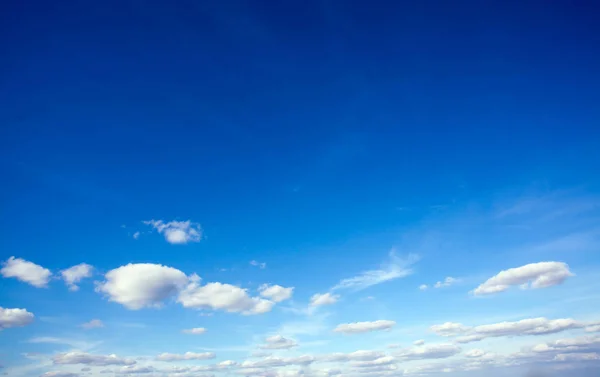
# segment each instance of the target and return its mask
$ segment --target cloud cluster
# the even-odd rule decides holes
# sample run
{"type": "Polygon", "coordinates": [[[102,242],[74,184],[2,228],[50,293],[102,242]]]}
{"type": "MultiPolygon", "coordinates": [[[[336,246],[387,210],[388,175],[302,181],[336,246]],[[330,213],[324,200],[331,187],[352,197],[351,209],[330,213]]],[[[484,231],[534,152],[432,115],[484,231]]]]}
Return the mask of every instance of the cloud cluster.
{"type": "Polygon", "coordinates": [[[12,256],[2,264],[4,266],[0,270],[1,275],[6,278],[14,278],[38,288],[46,288],[52,275],[50,270],[29,261],[12,256]]]}
{"type": "Polygon", "coordinates": [[[70,291],[76,291],[80,289],[77,285],[82,279],[91,277],[93,273],[93,268],[90,264],[82,263],[71,267],[60,272],[63,279],[68,287],[70,291]]]}
{"type": "Polygon", "coordinates": [[[461,348],[459,346],[451,344],[435,344],[437,345],[432,345],[412,347],[404,349],[394,354],[394,356],[401,360],[405,360],[438,359],[451,357],[461,352],[461,348]]]}
{"type": "Polygon", "coordinates": [[[175,244],[186,244],[192,242],[199,242],[202,237],[202,229],[200,224],[189,221],[173,221],[165,222],[162,220],[149,220],[147,221],[143,221],[143,223],[150,226],[163,235],[168,243],[175,244]]]}
{"type": "Polygon", "coordinates": [[[523,289],[534,289],[545,288],[561,284],[569,277],[574,276],[569,269],[567,264],[560,262],[539,262],[525,265],[517,268],[513,268],[499,272],[498,274],[490,278],[485,282],[476,288],[473,292],[474,295],[485,295],[497,293],[505,291],[513,286],[519,286],[523,289]]]}
{"type": "Polygon", "coordinates": [[[395,321],[385,320],[378,320],[372,321],[358,322],[338,325],[333,331],[335,332],[347,334],[355,334],[375,331],[388,330],[392,328],[396,323],[395,321]]]}
{"type": "Polygon", "coordinates": [[[457,323],[450,322],[439,325],[435,325],[430,328],[431,331],[441,336],[448,337],[455,337],[455,341],[459,343],[466,343],[480,341],[487,338],[511,336],[545,335],[578,328],[586,328],[591,324],[568,318],[566,319],[556,319],[552,320],[540,317],[511,322],[504,322],[493,324],[470,327],[457,323]]]}
{"type": "Polygon", "coordinates": [[[34,318],[33,314],[24,309],[15,308],[11,309],[0,307],[0,330],[10,328],[18,327],[22,327],[27,325],[33,322],[34,318]]]}

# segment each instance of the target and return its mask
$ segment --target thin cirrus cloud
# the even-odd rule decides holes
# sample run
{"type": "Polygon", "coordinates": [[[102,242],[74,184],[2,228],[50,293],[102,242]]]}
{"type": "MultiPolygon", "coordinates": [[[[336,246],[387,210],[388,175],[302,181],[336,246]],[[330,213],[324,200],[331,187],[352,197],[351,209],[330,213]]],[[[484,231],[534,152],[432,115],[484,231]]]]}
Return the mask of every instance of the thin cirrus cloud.
{"type": "Polygon", "coordinates": [[[327,305],[331,305],[335,303],[339,300],[340,296],[331,293],[327,293],[321,294],[317,293],[312,296],[310,300],[310,304],[309,305],[313,307],[327,305]]]}
{"type": "Polygon", "coordinates": [[[22,327],[28,325],[34,321],[34,315],[25,309],[15,308],[6,308],[0,307],[0,330],[17,327],[22,327]]]}
{"type": "Polygon", "coordinates": [[[79,326],[85,329],[89,329],[100,328],[104,327],[104,324],[101,320],[97,319],[93,319],[88,322],[82,324],[79,326]]]}
{"type": "Polygon", "coordinates": [[[419,260],[418,256],[410,254],[407,258],[403,259],[397,256],[393,249],[389,254],[389,259],[378,269],[364,271],[358,275],[350,278],[343,279],[331,289],[335,290],[347,289],[352,290],[360,290],[379,284],[396,279],[405,277],[411,275],[413,272],[411,266],[419,260]]]}
{"type": "Polygon", "coordinates": [[[590,328],[600,323],[599,321],[591,322],[580,321],[569,318],[551,320],[543,317],[540,317],[511,322],[505,322],[471,327],[458,323],[448,322],[443,324],[431,326],[429,330],[443,337],[452,337],[456,343],[467,343],[479,341],[488,338],[526,336],[532,336],[552,334],[573,329],[590,328]]]}
{"type": "Polygon", "coordinates": [[[520,267],[504,270],[489,279],[472,291],[473,295],[487,295],[505,291],[514,286],[518,286],[524,289],[535,289],[546,288],[561,284],[568,278],[575,275],[569,270],[569,266],[565,263],[552,261],[550,262],[543,262],[528,264],[520,267]]]}
{"type": "Polygon", "coordinates": [[[213,359],[216,357],[215,353],[211,352],[197,353],[191,352],[187,352],[184,354],[162,353],[156,357],[156,360],[169,362],[172,361],[195,360],[204,360],[213,359]]]}
{"type": "Polygon", "coordinates": [[[55,355],[52,359],[54,364],[61,364],[65,365],[72,364],[81,364],[94,366],[125,365],[131,365],[136,364],[136,361],[130,358],[122,358],[114,354],[108,355],[99,355],[76,351],[55,355]]]}
{"type": "Polygon", "coordinates": [[[375,331],[390,330],[396,323],[395,321],[385,320],[377,320],[375,321],[371,321],[359,322],[343,324],[338,325],[333,331],[338,333],[351,334],[356,334],[370,332],[375,331]]]}
{"type": "Polygon", "coordinates": [[[62,278],[65,282],[68,287],[70,291],[75,291],[79,290],[78,283],[85,278],[92,277],[94,268],[90,264],[82,263],[71,267],[60,272],[62,278]]]}
{"type": "Polygon", "coordinates": [[[142,221],[143,224],[148,225],[155,229],[158,233],[162,234],[167,242],[173,244],[186,244],[192,242],[199,242],[202,238],[202,229],[200,224],[193,222],[189,220],[185,221],[177,221],[175,220],[167,222],[160,220],[153,220],[142,221]]]}
{"type": "Polygon", "coordinates": [[[207,331],[207,329],[202,327],[200,327],[196,328],[186,329],[182,330],[182,333],[187,334],[198,335],[205,334],[207,331]]]}
{"type": "Polygon", "coordinates": [[[261,262],[254,260],[250,261],[249,264],[253,266],[258,267],[261,269],[265,269],[267,265],[266,264],[265,262],[261,262]]]}
{"type": "Polygon", "coordinates": [[[20,281],[27,283],[38,288],[46,288],[52,275],[50,270],[29,261],[12,256],[2,264],[4,266],[0,270],[0,274],[6,278],[15,278],[20,281]]]}

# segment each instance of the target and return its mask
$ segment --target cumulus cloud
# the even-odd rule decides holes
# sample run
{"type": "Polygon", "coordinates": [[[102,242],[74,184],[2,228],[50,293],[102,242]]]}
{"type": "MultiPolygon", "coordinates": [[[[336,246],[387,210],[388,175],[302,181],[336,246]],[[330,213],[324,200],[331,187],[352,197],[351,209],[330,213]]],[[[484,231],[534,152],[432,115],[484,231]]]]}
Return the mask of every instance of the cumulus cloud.
{"type": "Polygon", "coordinates": [[[354,277],[341,280],[332,290],[343,289],[361,290],[369,287],[375,285],[410,275],[414,271],[410,268],[419,258],[415,255],[410,255],[405,259],[398,257],[393,250],[389,254],[389,260],[382,264],[379,269],[369,270],[365,271],[354,277]]]}
{"type": "Polygon", "coordinates": [[[266,263],[264,262],[259,262],[255,260],[249,261],[250,265],[258,267],[261,269],[265,269],[266,267],[266,263]]]}
{"type": "Polygon", "coordinates": [[[490,278],[485,282],[476,288],[473,292],[474,295],[486,295],[505,291],[513,286],[519,286],[523,289],[529,288],[534,289],[545,288],[561,284],[569,277],[574,276],[570,271],[567,264],[560,262],[540,262],[525,265],[517,268],[513,268],[505,270],[490,278]]]}
{"type": "Polygon", "coordinates": [[[91,277],[93,273],[93,266],[85,263],[82,263],[71,267],[60,272],[63,279],[68,287],[70,291],[76,291],[80,289],[77,285],[82,279],[91,277]]]}
{"type": "Polygon", "coordinates": [[[16,278],[16,279],[29,284],[38,288],[46,288],[52,275],[51,271],[34,263],[12,256],[2,264],[4,266],[0,270],[0,274],[6,278],[16,278]]]}
{"type": "Polygon", "coordinates": [[[423,340],[417,340],[412,343],[416,346],[421,346],[425,344],[425,341],[423,340]]]}
{"type": "Polygon", "coordinates": [[[148,366],[132,365],[122,366],[118,371],[118,373],[125,374],[142,374],[151,373],[155,371],[156,370],[152,367],[148,366]]]}
{"type": "Polygon", "coordinates": [[[200,335],[206,333],[206,328],[200,327],[197,328],[185,329],[181,331],[186,334],[200,335]]]}
{"type": "Polygon", "coordinates": [[[261,296],[269,299],[277,303],[291,298],[293,293],[294,287],[285,288],[279,285],[270,285],[264,284],[259,287],[259,292],[261,296]]]}
{"type": "Polygon", "coordinates": [[[186,244],[190,242],[199,242],[202,237],[202,230],[200,224],[189,221],[173,221],[165,222],[162,220],[147,220],[149,221],[143,221],[144,224],[154,227],[153,228],[164,236],[166,241],[172,244],[186,244]]]}
{"type": "Polygon", "coordinates": [[[200,285],[200,278],[194,274],[190,283],[179,295],[178,300],[184,307],[191,308],[201,309],[224,310],[230,312],[238,312],[247,315],[262,314],[270,311],[274,305],[273,301],[264,299],[257,297],[250,297],[245,289],[233,285],[220,283],[217,282],[200,285]]]}
{"type": "Polygon", "coordinates": [[[424,284],[423,284],[419,286],[419,290],[424,291],[428,289],[428,285],[424,284]]]}
{"type": "Polygon", "coordinates": [[[467,351],[464,355],[469,358],[477,358],[481,357],[485,355],[485,351],[484,351],[480,349],[474,349],[467,351]]]}
{"type": "Polygon", "coordinates": [[[396,323],[395,321],[385,320],[378,320],[376,321],[372,321],[358,322],[338,325],[333,331],[336,332],[348,334],[353,334],[369,332],[375,331],[388,330],[392,328],[396,323]]]}
{"type": "Polygon", "coordinates": [[[75,351],[55,355],[52,359],[54,364],[83,364],[97,366],[119,365],[119,366],[136,364],[135,360],[127,358],[121,358],[114,354],[108,355],[98,355],[75,351]]]}
{"type": "Polygon", "coordinates": [[[80,326],[85,329],[101,328],[104,327],[104,323],[100,320],[98,319],[94,319],[80,325],[80,326]]]}
{"type": "Polygon", "coordinates": [[[511,322],[504,322],[493,324],[471,327],[465,326],[459,323],[452,323],[450,322],[440,325],[431,326],[430,330],[439,335],[447,337],[456,337],[455,341],[459,343],[468,343],[482,340],[486,338],[512,336],[545,335],[578,328],[584,328],[590,324],[572,319],[556,319],[552,320],[540,317],[511,322]]]}
{"type": "Polygon", "coordinates": [[[317,361],[324,362],[336,362],[359,361],[370,361],[378,359],[386,356],[383,352],[370,350],[359,350],[349,353],[334,353],[323,355],[318,357],[317,361]]]}
{"type": "Polygon", "coordinates": [[[276,335],[265,338],[265,344],[259,346],[259,348],[264,349],[288,349],[298,346],[297,342],[291,339],[285,338],[280,335],[276,335]]]}
{"type": "Polygon", "coordinates": [[[316,307],[317,306],[330,305],[335,303],[339,300],[340,296],[335,294],[327,293],[321,294],[317,293],[312,296],[310,300],[310,306],[316,307]]]}
{"type": "Polygon", "coordinates": [[[163,353],[157,356],[156,360],[169,362],[173,361],[192,360],[204,360],[213,359],[216,357],[215,353],[211,352],[198,353],[190,352],[186,352],[185,354],[181,354],[163,353]]]}
{"type": "Polygon", "coordinates": [[[308,365],[314,362],[315,358],[309,355],[301,355],[303,356],[284,358],[272,356],[260,360],[254,361],[247,360],[243,362],[240,366],[243,368],[266,368],[281,367],[297,365],[308,365]]]}
{"type": "Polygon", "coordinates": [[[138,264],[129,264],[109,271],[105,276],[105,281],[97,285],[96,291],[103,293],[112,301],[120,303],[129,309],[136,310],[146,307],[159,307],[164,300],[174,295],[188,284],[188,277],[181,271],[177,269],[157,264],[145,263],[138,264]]]}
{"type": "Polygon", "coordinates": [[[451,344],[438,344],[436,345],[429,345],[421,347],[413,347],[402,350],[395,354],[396,357],[403,360],[437,359],[446,358],[453,356],[461,352],[461,348],[459,346],[451,344]]]}
{"type": "Polygon", "coordinates": [[[34,315],[25,309],[13,308],[11,309],[0,307],[0,330],[10,328],[18,327],[22,327],[32,323],[34,319],[34,315]]]}

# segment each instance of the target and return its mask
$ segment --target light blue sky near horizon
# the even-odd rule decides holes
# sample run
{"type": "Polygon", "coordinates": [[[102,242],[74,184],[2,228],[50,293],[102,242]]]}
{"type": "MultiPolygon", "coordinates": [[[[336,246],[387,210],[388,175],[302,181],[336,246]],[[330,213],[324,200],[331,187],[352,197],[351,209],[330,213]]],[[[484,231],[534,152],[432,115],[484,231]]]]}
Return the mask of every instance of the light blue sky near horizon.
{"type": "MultiPolygon", "coordinates": [[[[19,257],[53,271],[47,288],[37,288],[11,277],[0,278],[0,308],[24,308],[35,315],[33,323],[0,331],[0,361],[9,375],[28,377],[54,371],[77,374],[82,365],[52,365],[53,356],[73,349],[94,354],[149,358],[137,364],[155,366],[150,359],[161,353],[216,352],[216,360],[178,364],[205,364],[226,360],[244,361],[266,337],[277,334],[298,341],[298,347],[274,353],[280,356],[375,350],[391,353],[390,343],[407,347],[420,338],[428,344],[447,344],[453,340],[433,333],[429,327],[451,321],[473,326],[540,317],[600,321],[598,272],[600,268],[600,135],[598,26],[594,24],[594,6],[578,7],[562,1],[550,4],[465,1],[459,5],[433,1],[428,8],[417,4],[239,1],[142,5],[131,1],[65,5],[35,1],[13,4],[0,17],[2,43],[7,53],[0,63],[0,167],[0,261],[19,257]],[[130,263],[157,263],[202,277],[202,284],[217,282],[243,287],[255,298],[262,283],[294,288],[291,298],[278,303],[267,314],[245,315],[216,310],[206,317],[168,297],[161,308],[131,310],[95,290],[110,271],[130,263]],[[488,297],[474,297],[470,292],[503,270],[546,261],[565,262],[573,275],[563,282],[544,289],[511,289],[488,297]],[[391,253],[401,260],[414,259],[407,272],[362,289],[336,289],[337,303],[309,309],[312,295],[329,292],[342,281],[374,270],[379,277],[397,266],[391,253]],[[174,245],[144,221],[192,221],[202,228],[200,241],[174,245]],[[378,320],[396,321],[392,330],[349,335],[332,332],[339,324],[378,320]],[[58,273],[81,262],[94,266],[94,275],[81,281],[79,291],[69,291],[58,273]],[[95,318],[105,327],[85,330],[78,326],[95,318]],[[207,334],[193,336],[180,331],[205,326],[207,334]],[[446,288],[432,287],[449,276],[458,280],[446,288]]],[[[541,342],[583,335],[581,328],[540,336],[493,337],[465,346],[448,360],[456,363],[471,348],[506,355],[541,342]]],[[[405,368],[439,360],[409,361],[405,368]]]]}

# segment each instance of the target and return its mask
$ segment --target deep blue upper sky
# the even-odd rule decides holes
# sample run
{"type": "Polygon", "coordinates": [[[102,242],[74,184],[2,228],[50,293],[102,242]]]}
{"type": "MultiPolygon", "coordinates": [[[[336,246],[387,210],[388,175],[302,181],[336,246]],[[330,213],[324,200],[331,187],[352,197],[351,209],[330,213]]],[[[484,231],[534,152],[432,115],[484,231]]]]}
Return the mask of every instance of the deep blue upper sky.
{"type": "MultiPolygon", "coordinates": [[[[308,233],[316,243],[326,227],[328,238],[383,229],[406,221],[394,208],[441,204],[466,197],[485,196],[497,189],[531,184],[597,187],[599,133],[600,42],[594,4],[582,2],[428,1],[424,2],[232,1],[135,2],[131,1],[69,2],[24,1],[7,3],[0,22],[3,49],[0,114],[2,175],[10,185],[4,185],[2,228],[22,232],[14,223],[39,222],[41,233],[54,233],[53,226],[71,224],[82,213],[93,213],[96,220],[124,224],[141,218],[203,215],[212,232],[233,233],[251,243],[256,229],[276,227],[275,235],[302,239],[308,233]]],[[[273,239],[264,247],[281,247],[286,240],[273,239]]]]}

